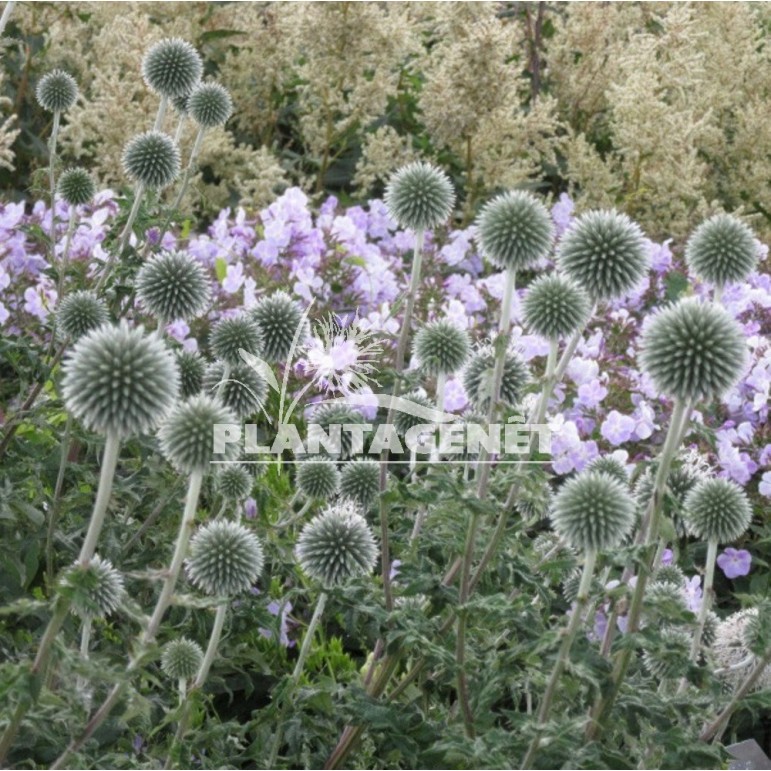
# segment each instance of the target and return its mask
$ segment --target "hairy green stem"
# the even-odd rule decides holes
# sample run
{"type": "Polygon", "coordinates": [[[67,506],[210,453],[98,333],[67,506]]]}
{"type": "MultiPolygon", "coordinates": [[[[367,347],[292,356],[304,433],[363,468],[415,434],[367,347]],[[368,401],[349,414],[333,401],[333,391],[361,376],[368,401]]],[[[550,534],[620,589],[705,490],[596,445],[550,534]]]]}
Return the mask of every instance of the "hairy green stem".
{"type": "MultiPolygon", "coordinates": [[[[178,192],[171,207],[172,212],[177,210],[188,188],[190,177],[200,150],[205,131],[205,127],[200,127],[197,133],[188,163],[183,173],[182,181],[178,192]]],[[[168,222],[164,229],[168,226],[168,222]]]]}
{"type": "Polygon", "coordinates": [[[76,215],[76,207],[72,204],[70,207],[68,225],[66,233],[64,247],[59,267],[59,274],[57,286],[57,304],[61,303],[63,295],[69,260],[69,254],[71,246],[72,237],[75,229],[76,215]]]}
{"type": "Polygon", "coordinates": [[[157,112],[153,128],[153,130],[158,131],[160,130],[165,116],[168,103],[168,96],[162,94],[159,104],[158,112],[157,112]]]}
{"type": "Polygon", "coordinates": [[[50,265],[55,265],[56,225],[55,208],[56,198],[55,175],[55,166],[57,155],[57,143],[60,124],[61,111],[55,110],[53,114],[53,123],[51,136],[49,142],[49,180],[51,212],[50,233],[50,265]]]}
{"type": "Polygon", "coordinates": [[[46,578],[49,586],[53,586],[55,574],[54,557],[54,540],[59,511],[62,499],[64,477],[71,445],[72,417],[68,412],[61,443],[60,452],[60,462],[47,524],[45,552],[46,556],[46,578]]]}

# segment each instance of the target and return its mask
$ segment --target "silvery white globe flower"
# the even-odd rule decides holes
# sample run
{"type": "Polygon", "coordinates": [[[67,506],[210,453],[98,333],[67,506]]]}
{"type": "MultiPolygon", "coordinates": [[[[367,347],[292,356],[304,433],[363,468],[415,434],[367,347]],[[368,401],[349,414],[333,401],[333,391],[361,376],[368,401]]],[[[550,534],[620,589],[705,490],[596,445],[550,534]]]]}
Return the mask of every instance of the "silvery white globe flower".
{"type": "Polygon", "coordinates": [[[415,334],[414,351],[418,358],[423,371],[431,375],[446,375],[451,374],[459,370],[467,360],[471,349],[471,342],[468,332],[445,320],[438,320],[425,325],[415,334]]]}
{"type": "Polygon", "coordinates": [[[72,76],[59,68],[44,74],[36,86],[36,97],[39,104],[48,112],[64,112],[74,105],[78,95],[78,90],[76,82],[72,76]]]}
{"type": "Polygon", "coordinates": [[[182,637],[171,641],[163,647],[161,658],[161,669],[169,678],[175,681],[184,680],[189,680],[195,677],[204,659],[203,651],[197,643],[185,637],[182,637]]]}
{"type": "Polygon", "coordinates": [[[179,149],[170,137],[160,131],[149,131],[135,136],[129,140],[125,147],[122,160],[125,172],[132,180],[151,189],[160,189],[166,187],[174,181],[179,175],[181,162],[179,149]]]}
{"type": "Polygon", "coordinates": [[[84,169],[75,167],[64,170],[60,176],[57,185],[57,196],[71,206],[76,206],[85,204],[91,201],[95,195],[96,189],[95,183],[92,176],[84,169]]]}
{"type": "Polygon", "coordinates": [[[537,278],[529,287],[523,303],[524,324],[534,333],[549,339],[559,339],[571,335],[584,327],[589,317],[590,303],[588,296],[582,288],[569,279],[558,274],[549,274],[537,278]]]}
{"type": "Polygon", "coordinates": [[[752,508],[747,496],[741,487],[731,480],[718,478],[700,480],[685,498],[684,505],[686,527],[689,533],[703,540],[715,540],[720,543],[729,543],[739,538],[748,528],[752,518],[752,508]]]}
{"type": "Polygon", "coordinates": [[[390,216],[400,227],[416,231],[422,231],[433,228],[447,220],[452,212],[455,196],[451,182],[443,171],[425,162],[415,162],[401,168],[392,175],[386,187],[384,199],[390,216]]]}
{"type": "Polygon", "coordinates": [[[201,315],[208,306],[210,299],[210,281],[201,263],[186,252],[163,252],[150,258],[141,268],[137,274],[135,283],[137,296],[146,309],[155,317],[167,323],[182,319],[186,321],[201,315]]]}
{"type": "Polygon", "coordinates": [[[203,379],[203,391],[212,396],[218,393],[218,398],[241,419],[256,414],[265,401],[268,387],[267,383],[259,373],[251,367],[243,363],[231,367],[221,393],[218,386],[223,380],[225,373],[223,364],[218,361],[206,367],[203,379]]]}
{"type": "Polygon", "coordinates": [[[188,351],[183,349],[176,353],[176,361],[180,377],[180,398],[184,400],[200,393],[203,386],[203,379],[205,368],[205,362],[201,355],[195,351],[188,351]]]}
{"type": "Polygon", "coordinates": [[[255,355],[259,353],[261,346],[260,332],[256,324],[245,314],[220,319],[213,327],[210,337],[210,347],[215,357],[220,361],[233,367],[244,363],[239,352],[242,348],[248,353],[255,355]]]}
{"type": "Polygon", "coordinates": [[[63,573],[61,591],[70,599],[72,610],[83,619],[106,617],[116,610],[124,595],[125,590],[122,576],[113,566],[110,561],[95,555],[85,568],[77,561],[63,573]]]}
{"type": "Polygon", "coordinates": [[[114,433],[121,437],[146,433],[154,429],[169,412],[178,395],[179,377],[174,359],[161,340],[122,321],[118,326],[103,325],[80,338],[64,361],[62,387],[64,401],[68,410],[90,430],[105,434],[114,433]]]}
{"type": "Polygon", "coordinates": [[[626,485],[629,481],[624,465],[614,457],[610,456],[598,456],[587,465],[586,470],[589,471],[604,473],[614,478],[618,481],[626,485]]]}
{"type": "Polygon", "coordinates": [[[250,311],[251,317],[259,329],[263,355],[270,362],[285,362],[289,356],[295,335],[297,335],[296,347],[302,346],[308,336],[308,323],[303,321],[303,310],[286,292],[280,291],[260,299],[250,311]]]}
{"type": "Polygon", "coordinates": [[[252,478],[243,466],[236,464],[228,464],[223,466],[215,478],[217,491],[225,499],[239,502],[245,500],[251,492],[253,483],[252,478]]]}
{"type": "MultiPolygon", "coordinates": [[[[487,411],[492,391],[495,362],[495,356],[492,346],[485,346],[474,353],[467,362],[463,376],[463,385],[470,401],[476,408],[483,411],[487,411]]],[[[511,406],[516,405],[522,397],[525,388],[531,379],[527,366],[520,356],[511,351],[507,351],[505,359],[500,390],[500,401],[511,406]]]]}
{"type": "Polygon", "coordinates": [[[368,508],[371,503],[378,498],[380,491],[380,466],[377,461],[369,459],[348,461],[343,466],[341,472],[340,492],[341,496],[352,499],[364,509],[368,508]]]}
{"type": "Polygon", "coordinates": [[[654,647],[647,648],[643,653],[643,662],[647,670],[656,680],[671,679],[682,675],[687,667],[690,659],[691,636],[684,630],[674,627],[665,627],[661,630],[659,643],[654,647]]]}
{"type": "Polygon", "coordinates": [[[338,492],[340,484],[340,473],[335,464],[330,458],[323,456],[316,456],[300,463],[297,467],[296,483],[299,491],[308,499],[328,500],[335,496],[338,492]]]}
{"type": "Polygon", "coordinates": [[[309,425],[316,425],[328,435],[333,436],[333,426],[341,426],[340,433],[340,459],[351,458],[353,438],[350,433],[343,428],[346,425],[365,423],[362,413],[355,409],[344,404],[332,404],[330,405],[323,405],[314,409],[308,420],[309,425]]]}
{"type": "Polygon", "coordinates": [[[201,83],[194,88],[187,98],[186,108],[189,115],[196,123],[205,128],[213,128],[225,124],[233,112],[233,103],[229,91],[218,83],[201,83]]]}
{"type": "Polygon", "coordinates": [[[74,343],[85,335],[107,323],[108,315],[105,303],[94,292],[87,290],[79,290],[67,295],[61,300],[56,311],[56,329],[57,337],[63,341],[68,339],[74,343]]]}
{"type": "MultiPolygon", "coordinates": [[[[408,412],[396,411],[393,419],[395,428],[398,434],[403,435],[412,427],[429,423],[425,418],[413,415],[408,412]]],[[[404,395],[403,399],[423,407],[435,409],[437,405],[424,394],[416,392],[411,392],[404,395]]]]}
{"type": "MultiPolygon", "coordinates": [[[[759,662],[760,658],[747,644],[747,627],[758,615],[758,608],[747,608],[728,616],[717,625],[714,641],[710,647],[715,668],[720,670],[719,678],[724,682],[727,692],[734,692],[759,662]]],[[[753,688],[753,691],[764,690],[771,687],[771,668],[766,667],[753,688]]]]}
{"type": "Polygon", "coordinates": [[[194,47],[186,41],[178,38],[169,38],[157,42],[146,52],[142,62],[142,75],[149,88],[160,95],[172,98],[189,94],[200,80],[203,72],[203,63],[200,56],[194,47]]]}

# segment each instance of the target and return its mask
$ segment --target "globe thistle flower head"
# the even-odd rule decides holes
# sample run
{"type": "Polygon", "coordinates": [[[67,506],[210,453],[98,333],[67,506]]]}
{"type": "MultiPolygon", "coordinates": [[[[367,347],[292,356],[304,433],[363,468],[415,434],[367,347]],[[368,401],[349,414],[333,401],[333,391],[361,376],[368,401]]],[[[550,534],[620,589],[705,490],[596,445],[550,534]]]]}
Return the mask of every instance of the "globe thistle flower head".
{"type": "Polygon", "coordinates": [[[171,102],[174,109],[180,116],[188,117],[188,102],[189,94],[184,94],[172,98],[171,102]]]}
{"type": "Polygon", "coordinates": [[[210,281],[203,266],[196,259],[184,252],[163,252],[154,256],[144,264],[137,274],[135,283],[137,296],[146,309],[156,318],[167,323],[181,319],[186,321],[202,314],[209,304],[210,298],[210,281]]]}
{"type": "Polygon", "coordinates": [[[686,264],[696,277],[720,287],[728,283],[742,281],[756,268],[759,258],[754,232],[739,219],[729,214],[717,214],[699,225],[688,240],[685,251],[686,264]]]}
{"type": "Polygon", "coordinates": [[[364,509],[368,508],[371,503],[376,500],[380,492],[380,466],[377,461],[369,459],[350,461],[342,466],[340,489],[341,496],[352,499],[364,509]]]}
{"type": "Polygon", "coordinates": [[[335,464],[330,458],[323,456],[316,456],[299,464],[297,468],[296,482],[298,490],[308,499],[328,500],[335,496],[338,492],[340,484],[340,473],[335,464]]]}
{"type": "Polygon", "coordinates": [[[70,598],[72,610],[83,619],[105,617],[113,613],[122,600],[125,590],[122,576],[113,566],[109,560],[94,556],[84,568],[79,561],[66,570],[62,578],[62,590],[70,598]]]}
{"type": "Polygon", "coordinates": [[[242,348],[249,354],[257,354],[261,347],[261,340],[259,328],[245,313],[220,319],[213,327],[210,338],[210,347],[215,357],[219,360],[232,367],[238,365],[243,362],[239,352],[242,348]]]}
{"type": "Polygon", "coordinates": [[[434,228],[448,219],[454,206],[455,196],[451,182],[443,171],[425,162],[415,162],[401,168],[394,173],[387,184],[384,199],[390,216],[400,227],[416,231],[423,231],[434,228]]]}
{"type": "Polygon", "coordinates": [[[149,131],[137,135],[128,141],[124,149],[122,161],[124,169],[130,179],[151,189],[160,189],[168,186],[178,177],[180,170],[180,155],[179,148],[169,136],[159,131],[149,131]]]}
{"type": "Polygon", "coordinates": [[[686,609],[686,600],[682,584],[661,580],[657,577],[655,581],[648,584],[646,588],[645,599],[646,606],[654,608],[662,615],[669,617],[679,614],[686,609]]]}
{"type": "Polygon", "coordinates": [[[250,314],[260,333],[263,356],[269,361],[282,362],[288,359],[296,335],[296,347],[302,346],[308,336],[308,324],[303,318],[303,312],[297,303],[285,292],[279,291],[263,298],[251,309],[250,314]]]}
{"type": "Polygon", "coordinates": [[[187,112],[191,118],[203,128],[213,128],[225,124],[233,112],[233,104],[231,96],[227,89],[218,83],[201,83],[194,88],[187,99],[187,112]]]}
{"type": "Polygon", "coordinates": [[[85,204],[91,201],[95,195],[96,189],[95,183],[92,176],[85,170],[81,168],[75,167],[64,170],[59,178],[57,185],[57,195],[70,206],[76,206],[85,204]]]}
{"type": "MultiPolygon", "coordinates": [[[[718,623],[713,642],[710,646],[715,667],[720,671],[719,676],[728,690],[733,693],[762,659],[748,645],[748,628],[758,616],[758,609],[753,607],[744,609],[730,615],[718,623]]],[[[753,688],[754,691],[771,688],[771,670],[766,667],[753,688]]]]}
{"type": "Polygon", "coordinates": [[[206,367],[203,378],[203,391],[212,396],[216,396],[240,419],[253,415],[259,410],[264,403],[267,395],[268,385],[264,378],[253,368],[243,363],[231,367],[220,392],[220,386],[225,376],[224,365],[220,362],[215,362],[206,367]]]}
{"type": "Polygon", "coordinates": [[[482,209],[476,221],[477,237],[483,254],[495,265],[500,268],[515,271],[527,268],[549,253],[554,237],[554,230],[551,216],[543,204],[532,194],[522,191],[505,192],[490,201],[482,209]]]}
{"type": "Polygon", "coordinates": [[[322,431],[330,437],[336,435],[336,426],[340,426],[340,453],[329,453],[338,456],[342,459],[350,458],[353,450],[353,438],[350,432],[343,429],[344,425],[356,425],[364,423],[364,418],[361,412],[345,404],[331,404],[320,406],[314,409],[308,420],[309,426],[318,426],[318,430],[322,431]]]}
{"type": "Polygon", "coordinates": [[[555,530],[570,546],[579,550],[595,552],[614,547],[621,543],[634,526],[635,506],[626,485],[606,474],[598,472],[585,472],[565,482],[557,493],[552,506],[551,520],[555,530]]]}
{"type": "Polygon", "coordinates": [[[585,289],[593,300],[607,300],[620,297],[630,290],[642,279],[649,267],[649,260],[644,237],[640,228],[625,215],[614,211],[591,211],[577,218],[561,239],[557,255],[558,266],[565,274],[585,289]]]}
{"type": "Polygon", "coordinates": [[[675,678],[683,674],[688,665],[690,655],[691,637],[685,630],[674,627],[665,627],[661,630],[659,643],[654,647],[646,649],[643,653],[643,662],[647,670],[656,680],[669,679],[675,678]]]}
{"type": "Polygon", "coordinates": [[[681,590],[685,583],[685,574],[677,565],[671,564],[661,566],[654,572],[654,582],[676,584],[681,590]]]}
{"type": "Polygon", "coordinates": [[[624,465],[614,457],[610,456],[598,456],[589,463],[586,470],[589,471],[604,473],[612,477],[623,484],[627,485],[629,481],[624,465]]]}
{"type": "Polygon", "coordinates": [[[217,491],[224,499],[237,502],[243,501],[250,495],[253,484],[252,478],[243,466],[236,464],[228,464],[223,466],[215,478],[217,491]]]}
{"type": "Polygon", "coordinates": [[[203,63],[199,54],[191,44],[179,38],[169,38],[157,42],[148,49],[142,61],[142,75],[147,86],[157,94],[171,98],[189,94],[200,80],[203,72],[203,63]]]}
{"type": "Polygon", "coordinates": [[[719,617],[715,612],[710,610],[707,614],[702,632],[701,641],[703,645],[710,647],[713,645],[717,637],[717,628],[721,621],[719,617]]]}
{"type": "Polygon", "coordinates": [[[176,354],[176,361],[180,378],[180,397],[184,400],[200,393],[203,385],[203,378],[206,365],[204,359],[195,351],[180,350],[176,354]]]}
{"type": "Polygon", "coordinates": [[[173,355],[157,337],[147,334],[140,328],[131,328],[124,320],[118,326],[104,325],[81,337],[65,360],[63,366],[62,392],[67,409],[90,430],[104,434],[114,433],[121,437],[137,435],[153,430],[170,411],[178,395],[179,378],[173,355]]]}
{"type": "MultiPolygon", "coordinates": [[[[487,411],[492,393],[495,362],[495,355],[492,346],[484,346],[472,355],[467,362],[463,376],[463,384],[470,401],[475,407],[483,412],[487,411]]],[[[505,357],[500,392],[500,401],[512,407],[519,402],[530,379],[529,371],[523,359],[516,353],[508,351],[505,357]]]]}
{"type": "Polygon", "coordinates": [[[295,554],[302,569],[309,577],[320,582],[325,587],[331,587],[371,572],[378,556],[378,548],[372,530],[351,501],[344,501],[328,508],[304,526],[295,548],[295,554]]]}
{"type": "MultiPolygon", "coordinates": [[[[427,419],[406,412],[398,411],[393,415],[394,426],[398,434],[403,435],[411,428],[418,425],[427,424],[427,419]]],[[[428,398],[424,393],[413,392],[403,395],[405,400],[425,408],[436,409],[435,403],[428,398]]]]}
{"type": "Polygon", "coordinates": [[[471,347],[470,338],[468,332],[445,320],[438,320],[430,323],[422,327],[415,336],[414,351],[420,362],[422,370],[431,375],[447,375],[458,371],[468,359],[471,347]]]}
{"type": "Polygon", "coordinates": [[[684,504],[686,526],[690,534],[703,540],[715,540],[719,543],[730,543],[739,538],[748,528],[752,518],[752,509],[748,498],[740,486],[730,480],[719,478],[701,480],[687,495],[684,504]]]}
{"type": "Polygon", "coordinates": [[[207,594],[215,596],[232,596],[248,590],[256,581],[262,571],[264,563],[263,549],[260,541],[256,535],[240,524],[226,520],[216,520],[201,528],[192,538],[190,544],[190,555],[186,563],[186,573],[190,581],[199,589],[207,594]]]}
{"type": "Polygon", "coordinates": [[[187,474],[196,472],[201,473],[209,470],[212,461],[224,461],[235,460],[241,450],[235,442],[225,442],[224,452],[215,454],[214,435],[214,426],[224,424],[237,424],[237,417],[218,401],[206,395],[201,394],[193,397],[177,405],[161,426],[158,436],[162,453],[179,472],[187,474]]]}
{"type": "Polygon", "coordinates": [[[56,330],[57,336],[61,341],[68,340],[75,342],[93,330],[107,323],[108,317],[106,305],[94,292],[87,290],[78,290],[64,297],[60,302],[56,312],[56,330]]]}
{"type": "Polygon", "coordinates": [[[530,286],[523,303],[524,324],[534,333],[549,339],[559,339],[573,334],[584,327],[588,319],[590,311],[590,301],[585,291],[573,281],[558,274],[540,276],[530,286]]]}
{"type": "Polygon", "coordinates": [[[173,681],[186,681],[195,677],[203,661],[204,655],[200,645],[185,637],[181,637],[166,644],[163,648],[161,656],[161,670],[173,681]]]}
{"type": "Polygon", "coordinates": [[[651,377],[658,391],[669,397],[683,400],[698,399],[710,400],[721,396],[738,380],[745,362],[746,342],[740,326],[723,309],[711,303],[704,303],[694,298],[682,300],[660,312],[643,332],[640,361],[643,371],[651,377]]]}
{"type": "Polygon", "coordinates": [[[73,77],[61,69],[55,69],[45,74],[39,81],[36,88],[36,99],[43,109],[49,112],[64,112],[74,105],[78,95],[78,87],[73,77]]]}

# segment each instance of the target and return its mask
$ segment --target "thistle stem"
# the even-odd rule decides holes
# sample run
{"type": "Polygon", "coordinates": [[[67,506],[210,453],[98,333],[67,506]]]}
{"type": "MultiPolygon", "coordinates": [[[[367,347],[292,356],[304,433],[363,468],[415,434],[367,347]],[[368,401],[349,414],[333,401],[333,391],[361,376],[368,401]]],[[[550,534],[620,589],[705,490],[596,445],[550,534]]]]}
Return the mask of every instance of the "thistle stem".
{"type": "MultiPolygon", "coordinates": [[[[191,153],[189,161],[184,171],[182,181],[178,192],[171,207],[172,212],[177,210],[188,188],[190,177],[200,150],[205,131],[204,127],[200,127],[197,133],[191,153]]],[[[164,229],[168,226],[168,222],[164,229]]]]}
{"type": "Polygon", "coordinates": [[[168,98],[166,95],[162,95],[159,104],[158,112],[157,112],[153,128],[153,130],[158,131],[160,130],[166,113],[168,102],[168,98]]]}
{"type": "Polygon", "coordinates": [[[54,578],[54,538],[62,497],[64,477],[71,445],[72,417],[68,412],[61,443],[60,456],[60,462],[55,485],[53,498],[47,524],[45,554],[46,552],[46,575],[49,586],[53,586],[54,578]]]}
{"type": "Polygon", "coordinates": [[[51,265],[54,265],[56,257],[55,249],[56,241],[56,221],[55,210],[56,198],[55,175],[55,166],[57,155],[57,142],[60,124],[61,110],[55,110],[53,114],[53,123],[51,136],[49,142],[49,180],[51,211],[50,236],[51,260],[51,265]]]}
{"type": "Polygon", "coordinates": [[[71,204],[69,214],[68,227],[66,232],[64,248],[60,262],[58,283],[57,288],[57,303],[60,303],[62,299],[68,266],[71,243],[72,237],[75,229],[76,213],[76,207],[71,204]]]}
{"type": "Polygon", "coordinates": [[[15,4],[15,0],[8,0],[5,4],[2,14],[0,17],[0,38],[2,38],[3,33],[8,20],[15,4]]]}
{"type": "MultiPolygon", "coordinates": [[[[86,663],[89,659],[89,651],[93,622],[92,617],[88,616],[82,620],[80,650],[81,661],[86,663]]],[[[83,676],[78,676],[76,686],[76,691],[82,695],[86,710],[90,709],[91,693],[87,679],[83,676]]]]}

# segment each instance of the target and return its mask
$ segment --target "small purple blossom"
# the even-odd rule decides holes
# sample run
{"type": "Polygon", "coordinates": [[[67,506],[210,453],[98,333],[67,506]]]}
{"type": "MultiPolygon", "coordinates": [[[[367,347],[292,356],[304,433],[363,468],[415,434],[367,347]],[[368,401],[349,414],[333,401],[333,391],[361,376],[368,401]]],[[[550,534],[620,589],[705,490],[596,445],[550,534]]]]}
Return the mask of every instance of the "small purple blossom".
{"type": "Polygon", "coordinates": [[[636,422],[632,417],[623,415],[616,410],[612,410],[608,415],[602,425],[600,431],[601,435],[612,445],[617,446],[626,442],[632,437],[636,427],[636,422]]]}
{"type": "Polygon", "coordinates": [[[752,557],[749,551],[742,549],[738,550],[728,546],[717,558],[716,562],[727,578],[734,579],[738,577],[747,575],[750,571],[752,561],[752,557]]]}

